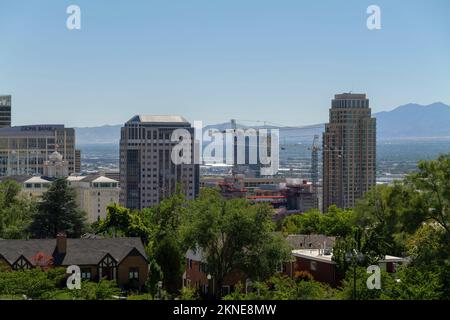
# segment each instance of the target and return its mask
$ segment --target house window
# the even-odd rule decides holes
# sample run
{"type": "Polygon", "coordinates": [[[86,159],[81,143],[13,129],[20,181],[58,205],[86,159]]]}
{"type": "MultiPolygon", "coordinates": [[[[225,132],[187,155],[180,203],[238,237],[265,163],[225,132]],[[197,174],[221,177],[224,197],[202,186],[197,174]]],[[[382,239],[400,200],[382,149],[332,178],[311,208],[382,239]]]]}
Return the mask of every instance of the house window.
{"type": "Polygon", "coordinates": [[[310,270],[312,271],[316,271],[317,269],[317,262],[315,261],[310,261],[310,270]]]}
{"type": "Polygon", "coordinates": [[[189,259],[188,260],[189,269],[192,269],[192,261],[193,260],[189,259]]]}
{"type": "Polygon", "coordinates": [[[129,280],[138,280],[139,278],[139,269],[137,268],[130,268],[129,271],[129,280]]]}
{"type": "Polygon", "coordinates": [[[82,268],[81,271],[81,278],[87,280],[93,279],[92,278],[92,276],[90,268],[82,268]]]}

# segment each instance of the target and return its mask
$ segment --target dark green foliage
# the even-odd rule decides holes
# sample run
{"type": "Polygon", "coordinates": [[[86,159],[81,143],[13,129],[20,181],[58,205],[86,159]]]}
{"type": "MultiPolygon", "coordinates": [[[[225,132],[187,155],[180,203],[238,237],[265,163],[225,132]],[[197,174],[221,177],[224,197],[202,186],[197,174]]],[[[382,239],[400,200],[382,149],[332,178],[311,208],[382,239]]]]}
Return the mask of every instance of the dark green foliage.
{"type": "Polygon", "coordinates": [[[33,221],[30,227],[30,232],[34,238],[54,238],[60,232],[65,232],[68,237],[80,237],[83,233],[85,229],[85,213],[79,210],[76,204],[74,191],[68,185],[65,179],[61,178],[53,181],[48,191],[43,194],[42,199],[38,204],[37,211],[33,217],[33,221]]]}

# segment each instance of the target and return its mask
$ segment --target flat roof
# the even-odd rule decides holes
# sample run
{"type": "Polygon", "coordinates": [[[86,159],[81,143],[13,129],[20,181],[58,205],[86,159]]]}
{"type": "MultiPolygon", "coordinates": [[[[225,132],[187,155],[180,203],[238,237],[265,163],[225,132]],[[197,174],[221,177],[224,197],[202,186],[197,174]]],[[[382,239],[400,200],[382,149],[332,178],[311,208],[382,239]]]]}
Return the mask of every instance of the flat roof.
{"type": "Polygon", "coordinates": [[[158,124],[156,123],[167,124],[174,123],[178,124],[182,123],[185,124],[189,124],[189,123],[186,119],[181,116],[177,115],[136,115],[127,122],[131,122],[150,123],[158,124]]]}
{"type": "Polygon", "coordinates": [[[320,253],[324,251],[323,250],[315,249],[300,249],[298,250],[292,250],[292,255],[296,256],[294,257],[298,257],[305,258],[311,260],[319,261],[331,264],[336,264],[336,262],[332,261],[332,254],[326,255],[320,253]]]}
{"type": "MultiPolygon", "coordinates": [[[[332,253],[328,255],[321,254],[322,251],[323,253],[323,249],[301,249],[297,250],[292,250],[291,252],[293,256],[313,260],[319,261],[332,264],[336,264],[332,259],[333,255],[332,253]]],[[[379,260],[378,263],[384,263],[391,262],[404,263],[408,261],[408,259],[389,255],[386,255],[384,258],[379,260]]]]}

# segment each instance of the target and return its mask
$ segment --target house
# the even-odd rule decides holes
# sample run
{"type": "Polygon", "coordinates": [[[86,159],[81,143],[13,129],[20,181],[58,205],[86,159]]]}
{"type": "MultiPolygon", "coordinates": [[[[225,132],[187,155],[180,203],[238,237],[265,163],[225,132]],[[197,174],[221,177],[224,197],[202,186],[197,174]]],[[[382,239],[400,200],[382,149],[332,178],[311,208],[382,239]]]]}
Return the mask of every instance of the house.
{"type": "Polygon", "coordinates": [[[221,288],[216,288],[214,279],[212,277],[207,271],[205,258],[201,249],[197,249],[196,251],[188,250],[185,256],[186,258],[186,264],[185,271],[183,274],[183,287],[192,288],[196,289],[200,293],[206,295],[214,295],[220,290],[222,296],[226,295],[234,291],[236,284],[240,282],[240,283],[248,285],[249,281],[243,272],[239,270],[232,271],[225,277],[221,288]]]}
{"type": "MultiPolygon", "coordinates": [[[[337,265],[335,261],[333,261],[333,254],[331,248],[327,249],[306,249],[292,250],[292,254],[295,260],[288,262],[288,266],[285,273],[294,278],[296,272],[306,271],[313,276],[314,280],[328,284],[336,288],[341,283],[342,279],[337,270],[337,265]]],[[[397,265],[406,264],[408,259],[388,255],[378,261],[381,270],[391,273],[395,273],[397,265]]]]}
{"type": "Polygon", "coordinates": [[[74,264],[81,268],[81,278],[96,281],[100,279],[116,280],[119,285],[125,287],[139,288],[143,287],[147,279],[149,262],[140,238],[91,238],[69,239],[63,234],[58,234],[56,239],[5,240],[0,240],[0,268],[8,270],[22,270],[39,266],[60,267],[67,267],[74,264]]]}

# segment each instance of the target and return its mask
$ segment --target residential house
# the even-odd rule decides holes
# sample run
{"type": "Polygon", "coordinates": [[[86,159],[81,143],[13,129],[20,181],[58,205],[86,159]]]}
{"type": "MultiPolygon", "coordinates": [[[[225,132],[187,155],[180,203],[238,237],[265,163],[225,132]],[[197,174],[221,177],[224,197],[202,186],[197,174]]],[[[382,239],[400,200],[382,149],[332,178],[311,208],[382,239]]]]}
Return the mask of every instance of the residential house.
{"type": "Polygon", "coordinates": [[[81,268],[81,278],[96,281],[100,279],[116,280],[119,285],[125,287],[142,288],[147,280],[149,261],[140,238],[91,238],[69,239],[63,234],[58,234],[56,239],[5,240],[0,240],[0,266],[7,270],[20,270],[32,268],[39,266],[56,267],[67,267],[75,264],[81,268]]]}

